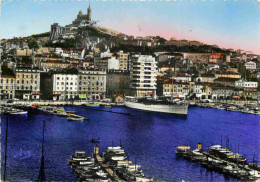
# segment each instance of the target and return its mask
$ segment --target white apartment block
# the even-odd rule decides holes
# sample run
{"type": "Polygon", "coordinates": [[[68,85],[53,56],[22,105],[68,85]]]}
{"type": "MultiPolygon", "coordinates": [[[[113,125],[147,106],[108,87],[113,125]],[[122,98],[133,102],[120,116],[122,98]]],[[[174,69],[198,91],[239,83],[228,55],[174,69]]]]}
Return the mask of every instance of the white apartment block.
{"type": "Polygon", "coordinates": [[[243,79],[241,79],[235,82],[235,87],[238,88],[258,88],[258,82],[247,81],[243,79]]]}
{"type": "Polygon", "coordinates": [[[146,55],[141,55],[133,58],[130,73],[131,85],[130,85],[132,90],[133,88],[135,96],[139,97],[143,97],[143,96],[156,94],[157,82],[157,73],[156,75],[157,69],[157,64],[154,57],[146,55]]]}
{"type": "Polygon", "coordinates": [[[245,64],[245,68],[251,70],[255,70],[256,68],[256,63],[251,61],[250,61],[246,63],[245,64]]]}
{"type": "Polygon", "coordinates": [[[108,59],[108,70],[119,70],[119,60],[115,57],[110,57],[112,58],[108,59]]]}
{"type": "Polygon", "coordinates": [[[54,74],[52,78],[53,82],[53,100],[60,100],[75,99],[78,94],[78,75],[76,74],[67,74],[57,73],[59,74],[54,74]]]}

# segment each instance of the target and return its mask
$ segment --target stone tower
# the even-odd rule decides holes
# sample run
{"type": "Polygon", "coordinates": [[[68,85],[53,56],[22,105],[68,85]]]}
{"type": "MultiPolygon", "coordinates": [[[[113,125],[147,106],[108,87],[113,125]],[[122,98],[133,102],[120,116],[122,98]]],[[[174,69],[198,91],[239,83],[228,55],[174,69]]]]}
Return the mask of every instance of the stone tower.
{"type": "Polygon", "coordinates": [[[90,21],[91,21],[91,9],[90,4],[89,2],[89,6],[87,10],[87,20],[90,21]]]}
{"type": "Polygon", "coordinates": [[[80,18],[82,15],[82,11],[80,10],[77,17],[80,18]]]}

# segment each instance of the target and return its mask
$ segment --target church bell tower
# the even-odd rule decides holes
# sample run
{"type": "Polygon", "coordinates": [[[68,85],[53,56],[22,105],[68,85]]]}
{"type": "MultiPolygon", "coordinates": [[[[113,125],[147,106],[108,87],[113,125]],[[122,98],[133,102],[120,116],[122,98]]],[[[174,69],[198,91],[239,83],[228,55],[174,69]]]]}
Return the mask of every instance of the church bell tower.
{"type": "Polygon", "coordinates": [[[90,4],[89,2],[89,6],[87,10],[87,20],[90,21],[91,21],[91,9],[90,4]]]}

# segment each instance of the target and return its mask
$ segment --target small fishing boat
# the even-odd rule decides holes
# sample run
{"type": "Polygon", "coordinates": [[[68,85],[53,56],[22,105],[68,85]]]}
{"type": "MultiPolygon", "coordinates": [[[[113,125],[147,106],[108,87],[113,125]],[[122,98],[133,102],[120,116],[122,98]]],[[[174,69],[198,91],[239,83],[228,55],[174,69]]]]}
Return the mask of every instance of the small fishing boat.
{"type": "Polygon", "coordinates": [[[112,106],[104,106],[107,108],[112,109],[112,106]]]}
{"type": "Polygon", "coordinates": [[[58,111],[57,116],[64,117],[70,116],[67,114],[69,113],[63,112],[59,112],[58,111]]]}
{"type": "Polygon", "coordinates": [[[177,149],[175,152],[176,155],[179,156],[183,156],[188,154],[190,150],[190,146],[178,146],[176,147],[177,149]]]}
{"type": "Polygon", "coordinates": [[[103,178],[107,177],[107,173],[103,172],[105,171],[99,170],[100,171],[96,172],[97,175],[101,177],[105,177],[103,178]]]}
{"type": "Polygon", "coordinates": [[[98,143],[102,141],[99,137],[97,138],[93,138],[91,139],[91,143],[98,143]]]}
{"type": "Polygon", "coordinates": [[[11,112],[8,114],[17,115],[23,115],[27,114],[27,111],[24,111],[20,110],[22,111],[18,110],[16,111],[11,112]]]}
{"type": "Polygon", "coordinates": [[[204,154],[199,151],[201,150],[196,149],[192,151],[189,153],[189,159],[194,162],[206,160],[207,158],[205,154],[204,156],[204,154]]]}
{"type": "Polygon", "coordinates": [[[67,120],[70,121],[81,121],[85,119],[82,117],[68,117],[67,120]]]}
{"type": "Polygon", "coordinates": [[[100,106],[100,103],[96,102],[89,102],[91,103],[86,103],[85,106],[92,106],[90,107],[96,106],[100,106]]]}

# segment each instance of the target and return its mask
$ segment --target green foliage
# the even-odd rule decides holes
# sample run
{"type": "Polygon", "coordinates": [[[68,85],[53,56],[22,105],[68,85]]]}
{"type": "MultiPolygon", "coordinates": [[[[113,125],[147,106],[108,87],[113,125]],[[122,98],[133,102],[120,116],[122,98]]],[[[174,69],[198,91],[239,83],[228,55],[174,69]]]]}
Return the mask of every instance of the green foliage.
{"type": "Polygon", "coordinates": [[[29,42],[28,45],[30,49],[37,48],[39,48],[39,46],[37,42],[33,41],[34,42],[29,42]]]}
{"type": "Polygon", "coordinates": [[[65,42],[61,43],[50,43],[52,42],[45,44],[45,46],[50,47],[54,47],[69,48],[75,48],[78,41],[79,43],[80,39],[78,38],[74,38],[76,39],[66,39],[65,42]]]}
{"type": "Polygon", "coordinates": [[[166,45],[161,45],[154,47],[142,46],[138,46],[119,44],[119,45],[112,48],[111,51],[116,52],[120,50],[122,50],[128,52],[140,52],[143,54],[152,54],[155,52],[165,51],[172,52],[172,51],[176,52],[180,52],[199,53],[209,53],[213,51],[214,52],[227,52],[223,50],[222,49],[213,47],[209,45],[202,45],[198,47],[196,46],[185,46],[181,47],[166,45]]]}
{"type": "Polygon", "coordinates": [[[165,44],[166,39],[160,37],[158,41],[160,44],[165,44]]]}
{"type": "Polygon", "coordinates": [[[31,37],[35,38],[46,37],[50,36],[50,32],[44,32],[46,33],[37,34],[33,34],[31,37]]]}

